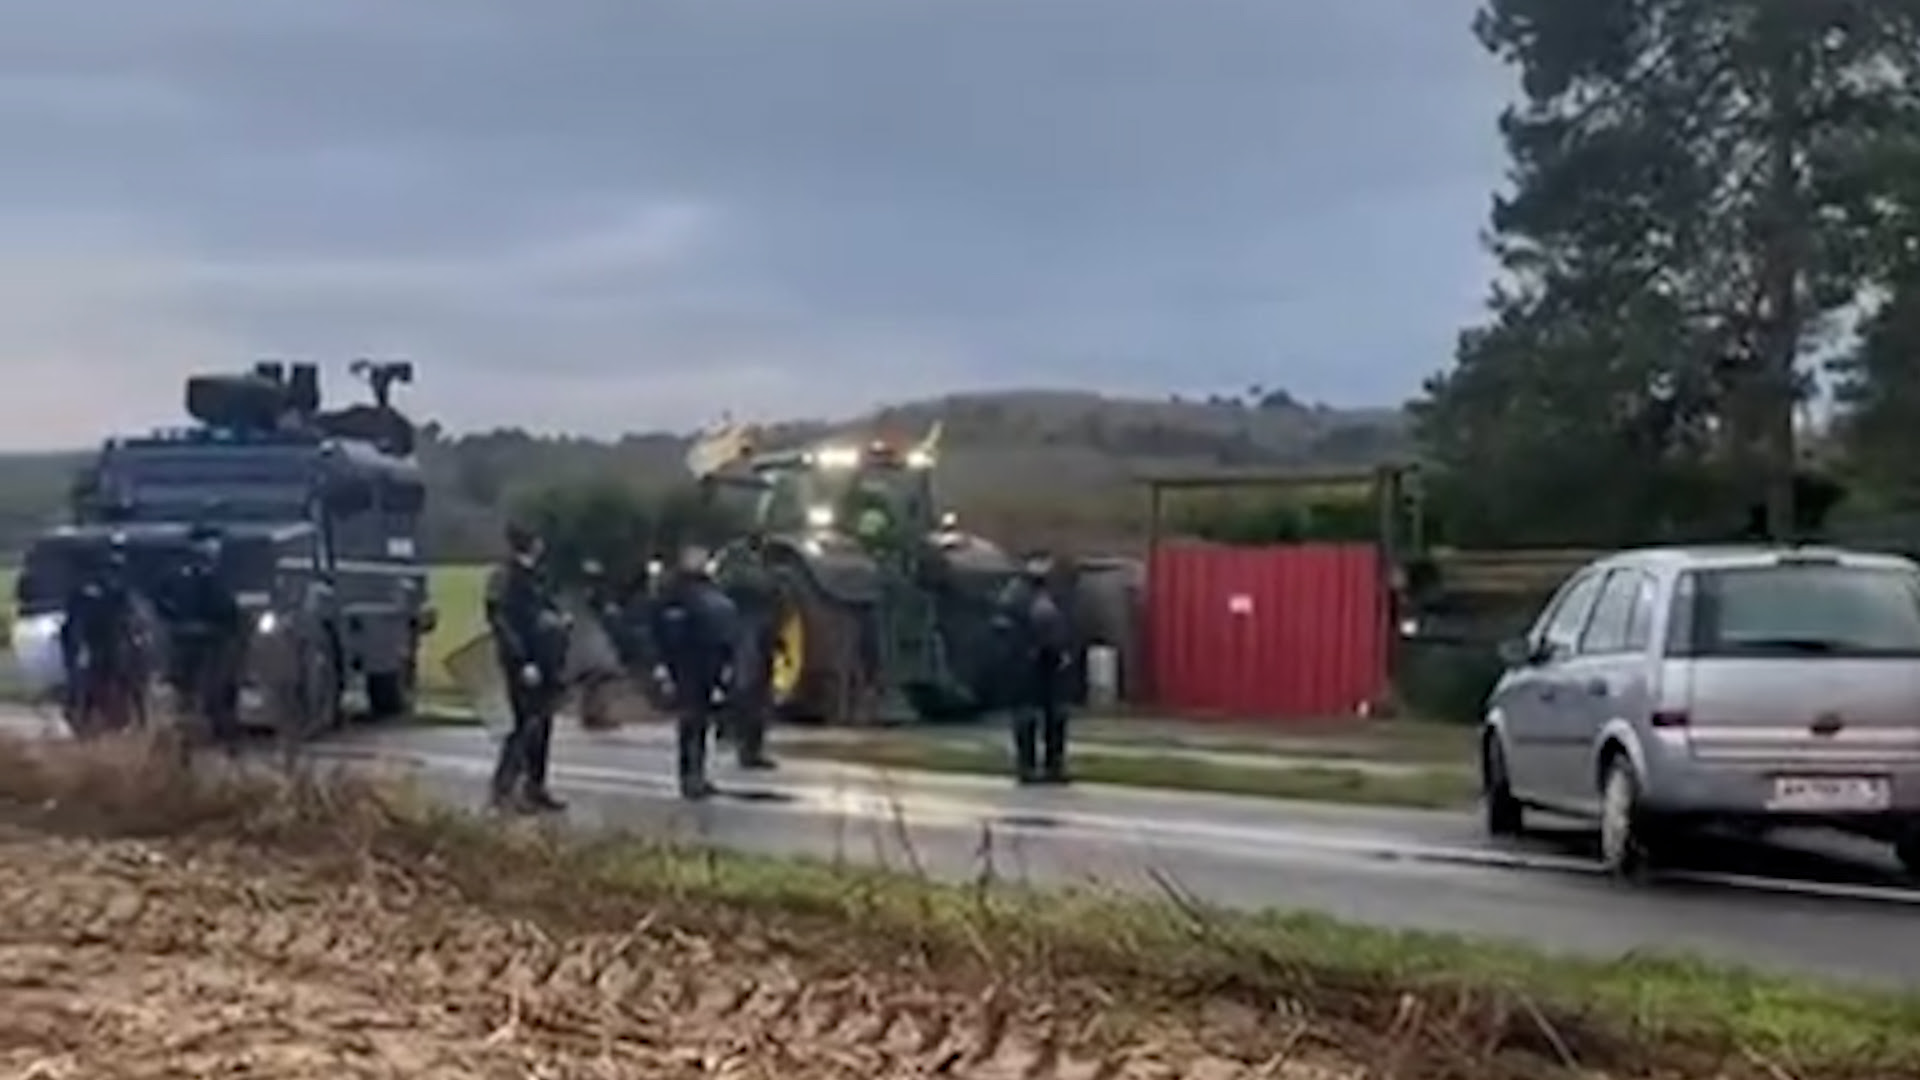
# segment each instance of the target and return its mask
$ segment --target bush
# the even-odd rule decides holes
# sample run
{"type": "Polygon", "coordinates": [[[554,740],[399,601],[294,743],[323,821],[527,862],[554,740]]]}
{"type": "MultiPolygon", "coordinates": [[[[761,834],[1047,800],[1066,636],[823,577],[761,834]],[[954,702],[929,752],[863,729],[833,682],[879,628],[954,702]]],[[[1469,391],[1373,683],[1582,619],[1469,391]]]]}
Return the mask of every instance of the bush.
{"type": "Polygon", "coordinates": [[[1257,500],[1223,497],[1188,505],[1173,516],[1175,530],[1214,543],[1247,546],[1310,542],[1367,542],[1379,539],[1378,509],[1371,500],[1325,498],[1307,501],[1279,498],[1257,500]]]}
{"type": "Polygon", "coordinates": [[[1434,720],[1473,726],[1482,721],[1487,699],[1504,668],[1493,643],[1463,642],[1403,641],[1395,669],[1395,690],[1401,705],[1414,714],[1434,720]]]}

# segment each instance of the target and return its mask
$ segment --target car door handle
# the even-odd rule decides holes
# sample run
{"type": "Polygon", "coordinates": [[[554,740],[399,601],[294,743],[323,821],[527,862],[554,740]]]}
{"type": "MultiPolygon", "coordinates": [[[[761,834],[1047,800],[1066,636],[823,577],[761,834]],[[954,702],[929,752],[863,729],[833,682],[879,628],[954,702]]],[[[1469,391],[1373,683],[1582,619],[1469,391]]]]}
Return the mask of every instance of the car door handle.
{"type": "Polygon", "coordinates": [[[1603,678],[1594,678],[1587,681],[1584,685],[1588,694],[1597,697],[1605,697],[1611,695],[1611,684],[1603,678]]]}

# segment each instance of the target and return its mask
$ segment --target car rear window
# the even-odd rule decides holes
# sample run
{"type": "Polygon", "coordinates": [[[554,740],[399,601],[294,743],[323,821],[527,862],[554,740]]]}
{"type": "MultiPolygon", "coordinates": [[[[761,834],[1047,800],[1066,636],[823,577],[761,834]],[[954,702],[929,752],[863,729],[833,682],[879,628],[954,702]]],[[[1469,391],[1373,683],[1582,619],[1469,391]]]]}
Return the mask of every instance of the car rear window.
{"type": "Polygon", "coordinates": [[[1786,564],[1698,571],[1683,575],[1676,613],[1685,621],[1675,627],[1677,652],[1694,656],[1920,656],[1920,574],[1901,569],[1824,564],[1786,564]]]}

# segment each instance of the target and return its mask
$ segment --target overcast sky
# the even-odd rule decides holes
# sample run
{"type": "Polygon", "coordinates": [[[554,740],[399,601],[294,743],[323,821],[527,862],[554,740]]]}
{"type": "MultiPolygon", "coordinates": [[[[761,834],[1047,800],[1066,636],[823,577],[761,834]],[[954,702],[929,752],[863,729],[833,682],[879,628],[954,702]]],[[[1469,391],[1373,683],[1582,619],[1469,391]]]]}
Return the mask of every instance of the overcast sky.
{"type": "Polygon", "coordinates": [[[764,416],[853,412],[877,401],[946,390],[1038,384],[1163,393],[1272,385],[1342,404],[1394,404],[1445,359],[1458,325],[1476,315],[1488,271],[1476,237],[1501,166],[1493,123],[1509,82],[1471,39],[1469,0],[305,0],[13,0],[0,8],[0,356],[0,446],[77,445],[116,425],[172,421],[184,370],[242,366],[265,354],[341,362],[361,353],[406,355],[423,366],[415,401],[456,426],[594,431],[697,425],[724,408],[764,416]]]}

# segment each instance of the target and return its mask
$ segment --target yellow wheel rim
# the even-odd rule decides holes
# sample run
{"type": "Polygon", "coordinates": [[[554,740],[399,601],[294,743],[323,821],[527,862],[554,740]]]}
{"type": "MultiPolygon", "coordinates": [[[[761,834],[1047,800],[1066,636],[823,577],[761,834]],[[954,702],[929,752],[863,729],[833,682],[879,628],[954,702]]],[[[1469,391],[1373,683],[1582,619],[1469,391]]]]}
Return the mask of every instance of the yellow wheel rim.
{"type": "Polygon", "coordinates": [[[781,613],[772,661],[771,690],[776,701],[789,701],[799,688],[804,665],[805,647],[805,626],[798,609],[788,608],[781,613]]]}

